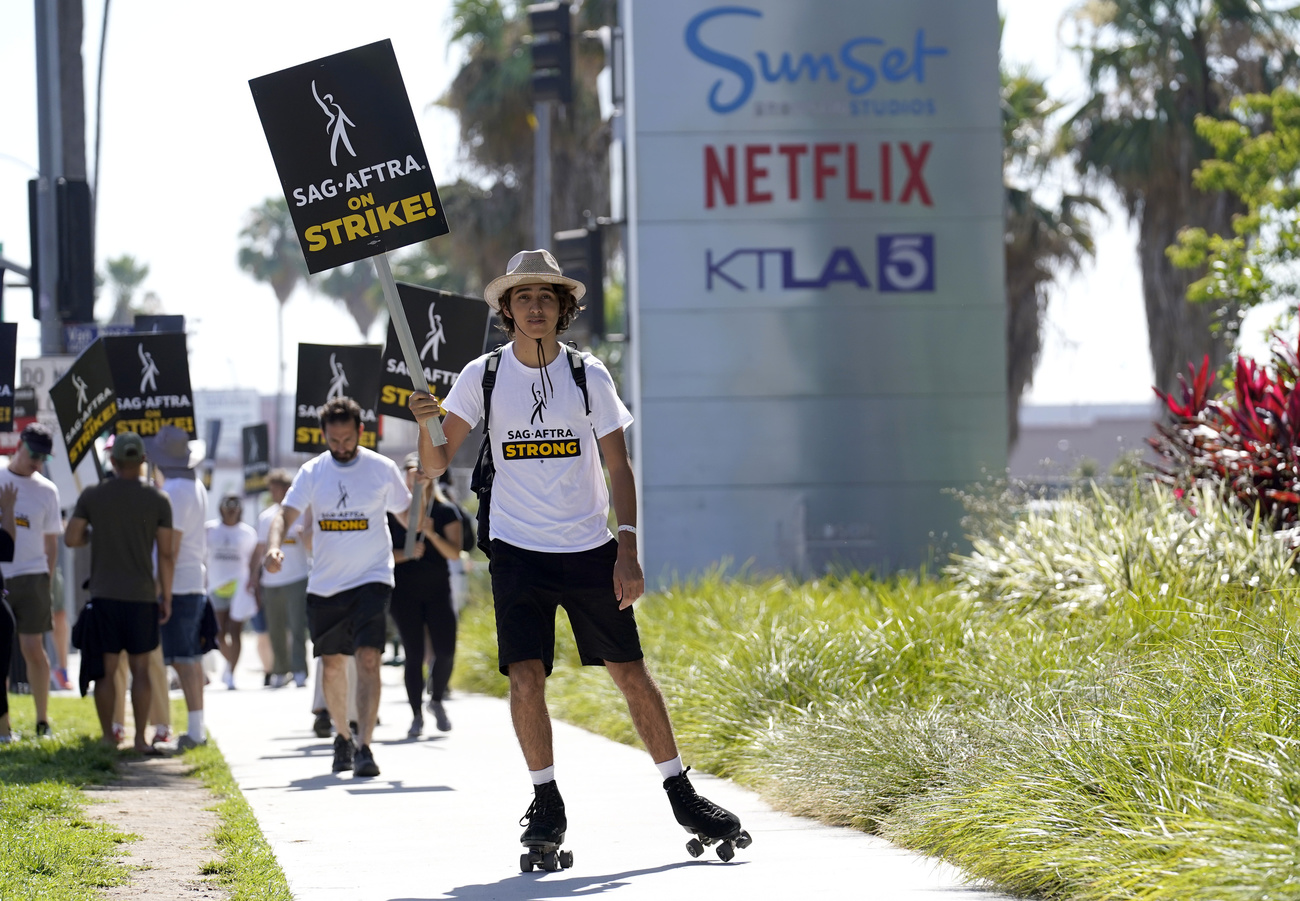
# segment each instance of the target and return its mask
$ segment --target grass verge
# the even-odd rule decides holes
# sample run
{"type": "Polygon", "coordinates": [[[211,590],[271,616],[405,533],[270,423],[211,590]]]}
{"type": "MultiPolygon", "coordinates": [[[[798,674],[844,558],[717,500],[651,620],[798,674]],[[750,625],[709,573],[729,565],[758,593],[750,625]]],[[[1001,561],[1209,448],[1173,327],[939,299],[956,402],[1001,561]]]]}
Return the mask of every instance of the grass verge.
{"type": "MultiPolygon", "coordinates": [[[[98,743],[98,722],[91,699],[56,698],[50,700],[50,716],[55,727],[54,738],[44,740],[27,739],[0,746],[0,898],[51,901],[78,901],[98,898],[102,889],[127,883],[128,868],[117,861],[121,844],[134,838],[105,824],[90,822],[84,815],[87,800],[78,787],[113,780],[115,753],[98,743]]],[[[11,699],[11,720],[17,733],[31,737],[35,729],[32,699],[14,695],[11,699]]]]}
{"type": "Polygon", "coordinates": [[[214,837],[218,848],[222,853],[222,859],[209,862],[202,867],[203,874],[217,876],[220,884],[231,892],[231,901],[291,901],[292,896],[285,876],[261,830],[251,809],[238,787],[215,741],[210,738],[206,745],[186,751],[184,759],[195,767],[194,773],[219,800],[215,808],[222,820],[214,837]]]}
{"type": "MultiPolygon", "coordinates": [[[[637,605],[643,644],[669,701],[684,758],[689,764],[745,782],[786,810],[883,834],[905,846],[944,857],[1001,889],[1059,899],[1300,899],[1300,656],[1295,559],[1288,547],[1222,511],[1208,495],[1193,499],[1194,510],[1149,487],[1123,497],[1088,491],[1049,506],[994,509],[975,529],[975,551],[940,578],[731,579],[719,572],[647,597],[637,605]]],[[[547,687],[554,715],[624,742],[636,742],[621,699],[602,670],[578,667],[570,633],[557,627],[557,669],[547,687]]],[[[507,686],[496,670],[491,606],[480,601],[463,614],[456,685],[501,696],[507,686]]]]}

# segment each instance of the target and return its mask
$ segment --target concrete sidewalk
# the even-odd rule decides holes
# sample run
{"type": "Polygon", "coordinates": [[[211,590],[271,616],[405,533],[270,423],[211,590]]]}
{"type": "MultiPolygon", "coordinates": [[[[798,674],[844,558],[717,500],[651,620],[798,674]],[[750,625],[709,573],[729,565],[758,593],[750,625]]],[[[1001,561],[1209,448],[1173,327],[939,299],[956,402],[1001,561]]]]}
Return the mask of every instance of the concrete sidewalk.
{"type": "Polygon", "coordinates": [[[206,704],[208,725],[274,850],[297,901],[405,901],[439,899],[533,901],[576,898],[615,890],[617,899],[854,899],[991,901],[1005,898],[969,885],[954,868],[896,848],[878,838],[775,812],[750,792],[725,781],[692,772],[698,791],[737,813],[755,841],[726,865],[709,849],[696,861],[684,850],[688,835],[675,823],[655,770],[646,753],[555,722],[557,778],[566,802],[574,867],[553,873],[519,873],[518,817],[524,813],[532,794],[504,701],[460,694],[446,704],[454,731],[438,734],[429,720],[421,740],[404,738],[411,719],[397,667],[383,667],[384,690],[373,750],[382,775],[371,780],[331,774],[332,740],[317,739],[311,731],[310,688],[262,689],[258,673],[241,670],[235,692],[210,684],[206,704]]]}

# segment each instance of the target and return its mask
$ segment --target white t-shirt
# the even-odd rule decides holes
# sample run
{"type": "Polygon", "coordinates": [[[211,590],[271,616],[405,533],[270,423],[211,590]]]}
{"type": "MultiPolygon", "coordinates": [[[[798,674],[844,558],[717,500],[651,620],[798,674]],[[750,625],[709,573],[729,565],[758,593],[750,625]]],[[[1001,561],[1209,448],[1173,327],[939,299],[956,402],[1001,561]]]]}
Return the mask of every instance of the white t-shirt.
{"type": "Polygon", "coordinates": [[[162,488],[171,501],[173,520],[172,527],[182,533],[180,547],[176,557],[172,590],[173,594],[202,594],[206,592],[206,563],[207,549],[206,534],[207,490],[199,479],[169,478],[164,481],[162,488]]]}
{"type": "Polygon", "coordinates": [[[328,451],[307,462],[297,473],[282,505],[300,511],[311,508],[313,554],[308,583],[308,593],[324,597],[368,583],[394,584],[392,545],[386,517],[387,512],[400,513],[410,507],[411,497],[402,474],[393,460],[365,448],[359,448],[355,459],[345,465],[338,464],[328,451]]]}
{"type": "Polygon", "coordinates": [[[256,599],[247,590],[252,554],[257,542],[256,531],[243,521],[228,527],[221,519],[209,521],[206,526],[208,583],[210,593],[230,598],[231,617],[241,622],[257,611],[256,599]]]}
{"type": "MultiPolygon", "coordinates": [[[[307,554],[302,537],[304,522],[300,516],[282,542],[283,562],[279,572],[271,573],[263,569],[260,580],[264,586],[273,587],[288,585],[309,577],[310,560],[307,554]]],[[[259,515],[257,526],[257,539],[259,544],[265,544],[268,539],[271,522],[282,507],[274,503],[259,515]]]]}
{"type": "Polygon", "coordinates": [[[6,467],[0,470],[0,486],[11,484],[17,486],[15,513],[16,536],[13,562],[0,562],[0,571],[6,579],[15,576],[49,574],[49,561],[45,552],[45,536],[62,534],[62,524],[57,487],[48,479],[36,471],[30,476],[20,476],[6,467]]]}
{"type": "MultiPolygon", "coordinates": [[[[613,537],[607,526],[609,498],[600,462],[597,439],[630,425],[634,419],[619,398],[608,370],[595,355],[583,352],[591,414],[586,415],[582,394],[569,370],[568,354],[562,350],[544,372],[521,364],[508,344],[502,355],[492,396],[490,432],[495,469],[489,523],[491,537],[525,549],[549,552],[579,552],[601,546],[613,537]]],[[[487,355],[467,364],[446,398],[445,408],[474,427],[483,416],[482,376],[487,355]]]]}

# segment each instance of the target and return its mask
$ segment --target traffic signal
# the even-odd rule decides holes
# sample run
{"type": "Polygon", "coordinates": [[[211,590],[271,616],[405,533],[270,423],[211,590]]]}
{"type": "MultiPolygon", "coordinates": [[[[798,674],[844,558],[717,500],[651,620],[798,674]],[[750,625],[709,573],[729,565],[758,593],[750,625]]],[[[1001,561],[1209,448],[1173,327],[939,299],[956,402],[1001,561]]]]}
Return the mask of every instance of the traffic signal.
{"type": "Polygon", "coordinates": [[[58,221],[59,266],[58,287],[59,319],[64,322],[84,323],[94,321],[94,286],[93,214],[90,190],[86,180],[59,178],[56,183],[56,201],[58,221]]]}
{"type": "Polygon", "coordinates": [[[592,337],[604,338],[606,328],[604,309],[603,278],[603,249],[601,235],[598,229],[581,228],[554,233],[552,245],[553,255],[565,275],[582,282],[588,290],[582,302],[586,309],[581,316],[589,326],[592,337]]]}
{"type": "Polygon", "coordinates": [[[534,100],[567,103],[572,100],[573,69],[572,58],[573,46],[570,3],[566,1],[533,4],[526,8],[533,37],[531,48],[533,68],[532,79],[534,100]]]}
{"type": "MultiPolygon", "coordinates": [[[[55,186],[55,214],[58,251],[58,270],[56,280],[60,320],[64,322],[92,322],[94,318],[94,281],[93,212],[89,186],[84,180],[59,178],[55,186]]],[[[44,274],[39,256],[40,232],[38,225],[38,183],[31,179],[28,184],[31,273],[29,278],[32,294],[32,316],[40,320],[40,281],[44,274]]]]}

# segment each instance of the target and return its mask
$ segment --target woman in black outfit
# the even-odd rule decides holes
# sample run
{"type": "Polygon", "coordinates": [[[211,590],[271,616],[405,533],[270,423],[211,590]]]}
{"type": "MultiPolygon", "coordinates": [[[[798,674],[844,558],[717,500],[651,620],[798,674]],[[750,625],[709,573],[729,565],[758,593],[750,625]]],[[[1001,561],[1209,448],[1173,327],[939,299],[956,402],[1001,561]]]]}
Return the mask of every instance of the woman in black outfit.
{"type": "Polygon", "coordinates": [[[433,655],[429,679],[430,699],[428,708],[439,731],[449,731],[451,727],[442,703],[454,662],[457,620],[453,605],[447,560],[458,558],[462,547],[461,523],[455,509],[447,501],[433,480],[425,476],[419,468],[418,454],[410,454],[405,461],[408,488],[413,488],[418,478],[433,496],[420,518],[419,531],[412,556],[408,559],[405,552],[407,530],[390,513],[388,521],[394,548],[395,580],[390,609],[405,651],[404,673],[406,690],[414,717],[407,737],[416,739],[423,731],[421,702],[425,682],[423,672],[426,628],[432,645],[433,655]]]}
{"type": "MultiPolygon", "coordinates": [[[[14,740],[10,725],[7,676],[10,670],[12,654],[15,645],[16,619],[3,590],[3,576],[0,574],[0,677],[4,680],[0,692],[0,744],[14,740]]],[[[0,561],[9,562],[13,560],[16,531],[14,511],[18,489],[13,484],[0,488],[0,561]]]]}

